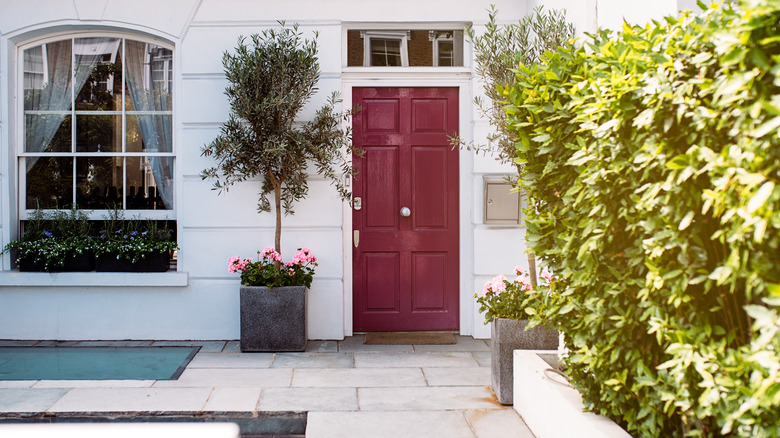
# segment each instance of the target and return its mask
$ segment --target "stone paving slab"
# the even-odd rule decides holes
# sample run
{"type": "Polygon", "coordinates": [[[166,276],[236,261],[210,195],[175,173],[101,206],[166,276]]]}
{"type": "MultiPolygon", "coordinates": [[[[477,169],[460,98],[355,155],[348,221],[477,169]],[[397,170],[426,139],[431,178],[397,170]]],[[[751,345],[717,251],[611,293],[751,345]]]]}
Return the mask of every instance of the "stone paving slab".
{"type": "Polygon", "coordinates": [[[187,367],[188,369],[207,368],[269,368],[274,358],[274,353],[220,353],[200,352],[195,356],[187,367]]]}
{"type": "Polygon", "coordinates": [[[241,352],[240,347],[240,341],[236,340],[230,340],[232,341],[227,341],[227,342],[222,351],[223,352],[227,353],[236,352],[241,352]]]}
{"type": "Polygon", "coordinates": [[[463,410],[488,409],[498,409],[502,407],[498,402],[489,387],[422,387],[420,388],[358,388],[360,411],[422,411],[463,410]]]}
{"type": "Polygon", "coordinates": [[[199,411],[203,408],[212,392],[211,388],[77,388],[69,391],[48,410],[52,412],[116,412],[139,411],[199,411]]]}
{"type": "Polygon", "coordinates": [[[203,409],[205,411],[219,412],[256,411],[262,389],[259,387],[220,387],[214,389],[210,395],[203,409]]]}
{"type": "Polygon", "coordinates": [[[474,352],[472,353],[475,358],[475,359],[479,364],[482,367],[490,367],[491,365],[491,352],[487,351],[489,352],[474,352]]]}
{"type": "Polygon", "coordinates": [[[289,387],[292,377],[292,369],[261,369],[239,368],[233,369],[210,368],[206,369],[186,369],[178,380],[160,380],[155,383],[153,387],[193,388],[202,387],[289,387]]]}
{"type": "Polygon", "coordinates": [[[151,387],[155,382],[155,380],[42,380],[36,382],[33,388],[109,388],[134,387],[138,388],[143,387],[151,387]]]}
{"type": "MultiPolygon", "coordinates": [[[[454,411],[442,411],[440,412],[309,412],[307,421],[306,438],[411,438],[431,438],[435,437],[450,438],[475,438],[462,413],[454,411]]],[[[506,433],[495,437],[508,437],[506,433]]]]}
{"type": "Polygon", "coordinates": [[[342,341],[340,341],[338,347],[340,352],[380,352],[384,353],[393,352],[404,352],[411,353],[415,351],[412,345],[369,345],[363,344],[365,336],[361,334],[346,338],[342,341]]]}
{"type": "Polygon", "coordinates": [[[0,340],[0,347],[20,347],[33,346],[40,341],[34,340],[0,340]]]}
{"type": "Polygon", "coordinates": [[[404,367],[479,367],[479,364],[471,353],[465,352],[449,352],[435,353],[402,353],[391,355],[376,353],[355,353],[355,367],[376,367],[381,368],[404,367]]]}
{"type": "Polygon", "coordinates": [[[350,369],[295,369],[293,376],[292,387],[329,387],[333,388],[340,387],[411,387],[426,386],[426,382],[421,369],[417,368],[376,369],[372,368],[354,368],[350,369]]]}
{"type": "Polygon", "coordinates": [[[490,351],[490,349],[484,341],[485,340],[475,339],[469,336],[465,336],[455,335],[456,340],[456,344],[430,345],[414,345],[414,352],[463,352],[490,351]]]}
{"type": "Polygon", "coordinates": [[[0,412],[44,412],[50,407],[67,394],[69,390],[65,389],[0,389],[0,412]]]}
{"type": "Polygon", "coordinates": [[[429,386],[489,386],[491,383],[491,368],[483,367],[455,368],[422,368],[429,386]]]}
{"type": "Polygon", "coordinates": [[[352,368],[354,359],[352,354],[344,353],[277,353],[271,366],[273,368],[352,368]]]}
{"type": "Polygon", "coordinates": [[[319,352],[326,353],[324,352],[334,353],[338,352],[338,341],[322,340],[309,340],[307,343],[306,352],[319,352]]]}
{"type": "Polygon", "coordinates": [[[76,346],[81,347],[144,347],[148,347],[152,345],[154,341],[148,340],[144,340],[140,341],[81,341],[76,344],[76,346]]]}
{"type": "Polygon", "coordinates": [[[262,393],[258,407],[258,411],[354,411],[358,410],[357,390],[353,388],[265,388],[262,393]]]}
{"type": "Polygon", "coordinates": [[[201,347],[200,352],[203,353],[211,352],[216,353],[222,352],[226,347],[227,341],[154,341],[151,346],[181,346],[194,347],[198,346],[201,347]]]}
{"type": "Polygon", "coordinates": [[[30,388],[40,381],[34,380],[20,380],[18,381],[0,381],[0,389],[5,389],[16,388],[14,389],[23,388],[30,388]]]}
{"type": "Polygon", "coordinates": [[[71,347],[76,345],[80,341],[68,341],[48,340],[44,340],[34,345],[37,347],[71,347]]]}
{"type": "Polygon", "coordinates": [[[505,409],[473,410],[464,412],[466,419],[474,431],[477,438],[493,438],[511,436],[517,438],[535,438],[533,434],[525,423],[515,410],[510,408],[505,409]]]}

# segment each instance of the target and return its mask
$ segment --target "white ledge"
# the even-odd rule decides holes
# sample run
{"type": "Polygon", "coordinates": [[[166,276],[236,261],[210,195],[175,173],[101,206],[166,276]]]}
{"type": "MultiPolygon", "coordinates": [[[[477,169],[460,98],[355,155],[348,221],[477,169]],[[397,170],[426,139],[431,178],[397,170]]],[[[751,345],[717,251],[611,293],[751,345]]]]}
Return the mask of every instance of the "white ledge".
{"type": "Polygon", "coordinates": [[[532,431],[533,435],[538,438],[576,437],[581,438],[632,438],[629,434],[609,418],[589,412],[585,412],[580,393],[573,388],[553,380],[545,372],[551,366],[539,355],[556,354],[556,351],[514,350],[513,365],[513,396],[514,408],[532,431]]]}
{"type": "Polygon", "coordinates": [[[90,286],[131,287],[184,287],[188,285],[189,276],[187,272],[179,272],[175,271],[142,273],[128,272],[60,272],[56,273],[36,272],[2,271],[0,275],[0,286],[13,287],[46,287],[81,286],[86,287],[90,286]]]}

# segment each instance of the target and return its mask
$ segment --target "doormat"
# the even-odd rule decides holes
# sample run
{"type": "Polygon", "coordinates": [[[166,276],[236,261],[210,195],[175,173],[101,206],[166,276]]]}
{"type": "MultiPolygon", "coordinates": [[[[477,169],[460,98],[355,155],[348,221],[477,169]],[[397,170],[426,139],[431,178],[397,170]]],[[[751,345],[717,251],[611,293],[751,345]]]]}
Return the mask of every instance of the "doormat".
{"type": "Polygon", "coordinates": [[[365,335],[364,344],[373,345],[433,345],[456,344],[456,339],[453,333],[443,332],[370,332],[365,335]]]}
{"type": "Polygon", "coordinates": [[[176,380],[201,347],[0,347],[0,380],[176,380]]]}

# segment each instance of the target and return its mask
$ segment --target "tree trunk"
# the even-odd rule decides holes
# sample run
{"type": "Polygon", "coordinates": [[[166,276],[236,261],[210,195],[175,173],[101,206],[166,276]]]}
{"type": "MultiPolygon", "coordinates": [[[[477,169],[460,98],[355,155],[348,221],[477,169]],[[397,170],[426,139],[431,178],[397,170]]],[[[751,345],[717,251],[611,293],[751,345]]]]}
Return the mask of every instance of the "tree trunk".
{"type": "MultiPolygon", "coordinates": [[[[281,183],[277,181],[273,181],[274,191],[274,197],[276,214],[275,233],[275,241],[274,243],[276,251],[281,255],[281,228],[282,222],[281,199],[281,183]]],[[[278,271],[281,266],[281,262],[277,261],[274,263],[278,271]]]]}

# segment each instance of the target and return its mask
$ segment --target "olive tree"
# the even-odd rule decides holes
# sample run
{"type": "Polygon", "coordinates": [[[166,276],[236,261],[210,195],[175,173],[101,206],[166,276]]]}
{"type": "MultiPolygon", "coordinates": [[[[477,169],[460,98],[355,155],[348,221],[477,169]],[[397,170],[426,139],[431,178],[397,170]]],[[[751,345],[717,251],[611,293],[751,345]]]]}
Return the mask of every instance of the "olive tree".
{"type": "Polygon", "coordinates": [[[287,28],[282,21],[280,28],[266,30],[249,38],[240,37],[234,53],[225,52],[222,61],[229,84],[225,91],[230,103],[230,118],[222,125],[220,135],[202,148],[202,155],[216,159],[216,165],[204,170],[201,175],[203,179],[214,179],[214,190],[225,191],[233,184],[256,178],[260,181],[258,212],[271,212],[269,195],[273,194],[273,205],[276,216],[274,248],[280,253],[282,212],[292,215],[295,202],[305,198],[308,192],[308,164],[313,165],[317,172],[333,183],[342,199],[348,199],[350,194],[341,177],[352,172],[348,154],[354,151],[351,145],[351,130],[342,127],[352,111],[342,113],[337,110],[341,102],[335,92],[309,122],[299,120],[299,115],[315,93],[320,72],[317,54],[316,34],[314,40],[304,39],[296,24],[287,28]]]}
{"type": "MultiPolygon", "coordinates": [[[[516,23],[508,25],[499,25],[496,20],[498,12],[495,6],[491,6],[484,33],[478,35],[472,28],[467,30],[467,36],[474,49],[475,57],[475,71],[482,78],[484,95],[487,99],[476,97],[475,102],[481,113],[489,122],[495,131],[488,136],[489,144],[463,144],[459,138],[454,139],[454,143],[480,153],[489,153],[502,163],[514,165],[520,175],[523,170],[522,165],[515,160],[517,136],[516,132],[510,128],[504,108],[508,102],[503,92],[509,86],[515,84],[516,78],[515,70],[520,66],[529,66],[540,61],[548,51],[553,52],[559,47],[569,47],[574,34],[574,25],[565,21],[565,11],[557,10],[549,10],[545,12],[541,6],[535,8],[533,13],[523,17],[516,23]]],[[[528,258],[532,283],[536,283],[535,256],[529,252],[528,258]]]]}

